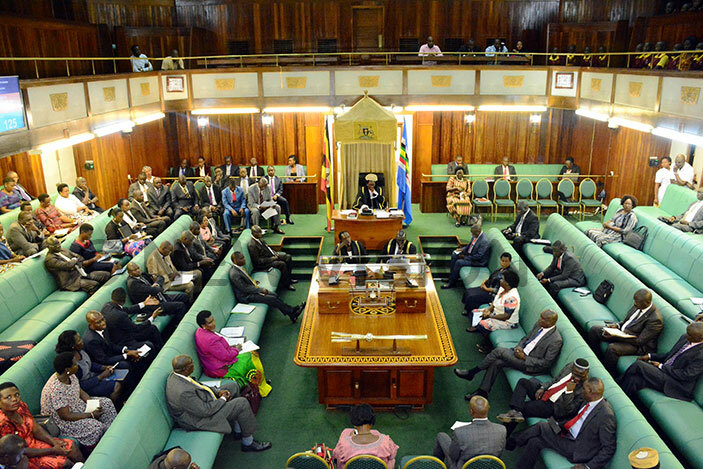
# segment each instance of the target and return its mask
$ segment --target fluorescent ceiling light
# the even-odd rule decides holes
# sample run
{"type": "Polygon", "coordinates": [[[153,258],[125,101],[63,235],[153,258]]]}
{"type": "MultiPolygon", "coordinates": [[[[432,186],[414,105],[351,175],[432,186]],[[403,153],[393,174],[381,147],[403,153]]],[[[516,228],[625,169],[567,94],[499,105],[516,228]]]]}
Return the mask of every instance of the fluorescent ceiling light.
{"type": "Polygon", "coordinates": [[[609,119],[609,124],[612,125],[620,126],[629,128],[647,133],[651,132],[653,128],[651,125],[643,123],[615,117],[609,119]]]}
{"type": "Polygon", "coordinates": [[[47,151],[55,151],[64,148],[90,140],[96,137],[92,132],[86,132],[71,137],[58,140],[44,144],[39,146],[38,149],[43,152],[47,151]]]}
{"type": "Polygon", "coordinates": [[[326,106],[289,106],[285,107],[268,107],[263,109],[263,113],[327,113],[331,111],[331,108],[326,106]]]}
{"type": "Polygon", "coordinates": [[[96,136],[101,137],[114,133],[127,130],[131,131],[135,124],[131,121],[124,121],[116,123],[92,130],[96,136]]]}
{"type": "Polygon", "coordinates": [[[547,106],[531,105],[482,105],[478,107],[478,111],[484,111],[507,112],[543,112],[547,111],[547,106]]]}
{"type": "Polygon", "coordinates": [[[133,120],[134,124],[139,125],[154,121],[161,119],[165,117],[165,114],[162,112],[158,112],[156,113],[150,114],[142,116],[133,120]]]}
{"type": "Polygon", "coordinates": [[[608,121],[609,117],[608,115],[591,111],[587,109],[578,109],[574,112],[580,116],[604,122],[608,121]]]}
{"type": "Polygon", "coordinates": [[[661,127],[657,127],[652,130],[652,134],[669,139],[678,141],[692,145],[699,146],[703,146],[703,137],[694,134],[684,133],[661,127]]]}
{"type": "Polygon", "coordinates": [[[474,111],[475,107],[471,105],[410,105],[405,107],[405,110],[411,112],[434,111],[474,111]]]}
{"type": "Polygon", "coordinates": [[[259,113],[261,109],[254,107],[241,107],[239,108],[200,108],[192,110],[190,114],[197,115],[204,115],[227,114],[250,114],[259,113]]]}

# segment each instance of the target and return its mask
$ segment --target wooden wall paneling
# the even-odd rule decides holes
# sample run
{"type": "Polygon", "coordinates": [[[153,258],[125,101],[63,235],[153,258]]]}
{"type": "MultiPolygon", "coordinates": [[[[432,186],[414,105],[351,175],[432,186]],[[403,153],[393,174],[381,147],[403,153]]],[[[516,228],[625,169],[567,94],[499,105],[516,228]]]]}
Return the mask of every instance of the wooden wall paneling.
{"type": "Polygon", "coordinates": [[[430,174],[433,161],[433,135],[434,119],[433,112],[417,112],[414,116],[413,146],[412,185],[412,203],[420,203],[420,198],[422,174],[430,174]]]}
{"type": "Polygon", "coordinates": [[[692,36],[701,37],[701,25],[703,22],[703,12],[697,11],[650,17],[641,17],[636,19],[630,40],[629,46],[629,50],[633,50],[638,43],[649,42],[655,42],[661,40],[666,41],[671,50],[676,42],[683,42],[687,37],[692,36]]]}
{"type": "Polygon", "coordinates": [[[42,193],[47,192],[47,189],[43,173],[43,167],[40,154],[36,153],[23,152],[5,157],[0,159],[0,177],[2,180],[9,171],[13,171],[17,172],[20,182],[32,196],[36,197],[42,193]]]}
{"type": "Polygon", "coordinates": [[[627,20],[631,25],[637,16],[650,16],[656,14],[660,2],[656,0],[600,0],[596,1],[590,0],[562,0],[562,16],[559,21],[566,22],[575,22],[586,23],[600,21],[609,21],[613,22],[621,20],[627,20]]]}
{"type": "Polygon", "coordinates": [[[105,23],[111,26],[157,27],[161,26],[168,27],[177,25],[176,9],[174,0],[79,0],[84,4],[85,13],[89,21],[93,23],[105,23]]]}

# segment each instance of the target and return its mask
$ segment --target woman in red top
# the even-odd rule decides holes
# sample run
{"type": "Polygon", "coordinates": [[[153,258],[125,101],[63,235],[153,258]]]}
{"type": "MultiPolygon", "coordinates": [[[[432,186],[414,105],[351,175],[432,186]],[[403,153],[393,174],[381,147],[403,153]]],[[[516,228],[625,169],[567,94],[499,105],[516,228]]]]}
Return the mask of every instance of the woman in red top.
{"type": "Polygon", "coordinates": [[[25,440],[27,447],[25,454],[29,459],[29,469],[56,469],[71,468],[77,462],[83,462],[84,458],[74,441],[66,439],[52,438],[46,430],[35,422],[26,404],[21,400],[20,393],[16,385],[10,382],[0,383],[0,436],[11,434],[16,434],[25,440]]]}

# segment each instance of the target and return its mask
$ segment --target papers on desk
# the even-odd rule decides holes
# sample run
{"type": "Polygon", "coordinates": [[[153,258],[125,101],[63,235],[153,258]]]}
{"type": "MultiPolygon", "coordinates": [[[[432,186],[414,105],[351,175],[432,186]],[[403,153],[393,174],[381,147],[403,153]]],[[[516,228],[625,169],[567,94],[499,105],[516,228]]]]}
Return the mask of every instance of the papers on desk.
{"type": "Polygon", "coordinates": [[[146,344],[143,344],[137,351],[140,357],[143,357],[147,355],[151,349],[151,347],[146,344]]]}
{"type": "Polygon", "coordinates": [[[260,347],[254,343],[250,340],[248,340],[242,344],[242,348],[241,353],[253,352],[254,351],[259,350],[260,347]]]}
{"type": "Polygon", "coordinates": [[[220,386],[221,382],[220,380],[209,380],[207,381],[200,381],[201,384],[205,385],[205,386],[218,388],[220,386]]]}
{"type": "Polygon", "coordinates": [[[390,214],[388,211],[384,210],[376,210],[374,214],[377,219],[386,219],[390,218],[390,214]]]}
{"type": "Polygon", "coordinates": [[[48,250],[49,249],[44,249],[30,256],[26,257],[20,262],[24,262],[30,259],[32,259],[38,257],[42,254],[46,253],[48,250]]]}
{"type": "Polygon", "coordinates": [[[171,284],[172,287],[184,285],[192,281],[194,277],[192,271],[185,271],[181,272],[178,272],[171,284]]]}
{"type": "Polygon", "coordinates": [[[622,338],[636,338],[636,336],[631,334],[628,334],[616,328],[615,328],[606,327],[602,330],[612,336],[622,338]]]}
{"type": "Polygon", "coordinates": [[[390,212],[390,217],[393,218],[404,218],[405,216],[404,212],[402,210],[396,209],[391,209],[390,212]]]}
{"type": "Polygon", "coordinates": [[[347,216],[351,214],[355,214],[357,213],[356,210],[352,209],[345,209],[347,210],[342,210],[338,213],[340,213],[340,215],[347,216]]]}
{"type": "Polygon", "coordinates": [[[85,413],[91,413],[98,409],[100,406],[100,400],[98,399],[88,399],[87,403],[86,401],[85,413]]]}
{"type": "Polygon", "coordinates": [[[245,328],[244,326],[237,326],[235,327],[225,327],[220,330],[220,334],[226,337],[230,338],[243,337],[245,328]]]}
{"type": "Polygon", "coordinates": [[[699,298],[691,297],[690,299],[693,304],[698,305],[703,305],[703,298],[699,298]]]}
{"type": "Polygon", "coordinates": [[[232,310],[231,313],[234,314],[249,314],[255,310],[255,306],[253,305],[246,304],[242,303],[238,303],[232,310]]]}
{"type": "Polygon", "coordinates": [[[267,220],[278,214],[277,210],[276,210],[273,208],[268,208],[260,215],[264,216],[262,217],[267,220]]]}
{"type": "Polygon", "coordinates": [[[243,346],[245,342],[245,337],[225,337],[226,340],[229,346],[232,347],[239,345],[243,346]]]}
{"type": "Polygon", "coordinates": [[[483,312],[480,310],[473,310],[472,315],[472,320],[471,327],[476,327],[482,318],[483,312]]]}
{"type": "Polygon", "coordinates": [[[457,421],[451,426],[451,430],[456,430],[457,428],[469,425],[470,422],[467,422],[457,421]]]}

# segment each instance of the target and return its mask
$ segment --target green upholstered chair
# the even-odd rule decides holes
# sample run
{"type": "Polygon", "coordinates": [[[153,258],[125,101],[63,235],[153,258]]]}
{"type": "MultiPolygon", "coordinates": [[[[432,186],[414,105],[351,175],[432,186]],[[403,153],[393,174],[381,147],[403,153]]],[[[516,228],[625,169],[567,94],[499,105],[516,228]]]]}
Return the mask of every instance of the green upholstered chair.
{"type": "Polygon", "coordinates": [[[480,178],[473,182],[472,189],[472,201],[474,208],[475,213],[479,207],[488,207],[492,218],[494,213],[494,205],[492,201],[488,199],[488,193],[489,189],[488,184],[485,179],[480,178]]]}
{"type": "Polygon", "coordinates": [[[385,462],[381,459],[375,456],[369,455],[359,455],[352,458],[348,461],[344,467],[344,469],[389,469],[385,462]]]}
{"type": "Polygon", "coordinates": [[[571,179],[563,179],[558,183],[557,190],[558,194],[563,194],[564,200],[560,197],[558,201],[558,204],[562,215],[564,215],[564,208],[577,208],[581,214],[581,207],[580,202],[572,199],[574,195],[575,191],[575,185],[571,179]]]}
{"type": "Polygon", "coordinates": [[[439,459],[435,457],[431,456],[421,455],[423,456],[414,456],[409,459],[402,467],[402,469],[446,469],[446,465],[439,459]]]}
{"type": "Polygon", "coordinates": [[[512,188],[509,181],[501,178],[495,181],[493,190],[494,194],[493,202],[495,207],[493,221],[495,222],[498,209],[502,207],[511,207],[513,211],[514,217],[516,214],[516,208],[515,201],[512,200],[511,195],[512,188]]]}
{"type": "Polygon", "coordinates": [[[317,455],[312,453],[304,453],[300,452],[293,455],[288,459],[285,467],[295,469],[329,469],[330,467],[328,463],[324,459],[317,455]]]}
{"type": "Polygon", "coordinates": [[[538,212],[538,218],[541,214],[541,207],[554,208],[558,208],[557,202],[553,200],[553,189],[552,182],[547,178],[542,178],[537,182],[536,189],[536,200],[538,212]]]}
{"type": "Polygon", "coordinates": [[[527,178],[523,178],[518,181],[516,185],[516,202],[524,201],[531,207],[537,207],[537,203],[533,196],[534,187],[531,181],[527,178]]]}
{"type": "Polygon", "coordinates": [[[494,456],[490,455],[480,455],[471,459],[465,463],[462,469],[506,469],[505,464],[498,458],[494,456]]]}
{"type": "MultiPolygon", "coordinates": [[[[596,183],[590,178],[585,178],[579,185],[579,200],[581,207],[581,220],[583,220],[585,211],[588,208],[597,208],[601,206],[601,201],[596,199],[596,183]]],[[[601,224],[603,220],[603,211],[601,211],[601,224]]]]}

